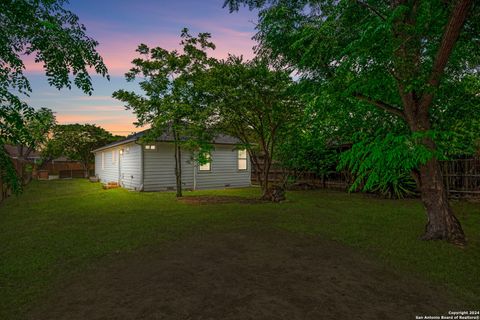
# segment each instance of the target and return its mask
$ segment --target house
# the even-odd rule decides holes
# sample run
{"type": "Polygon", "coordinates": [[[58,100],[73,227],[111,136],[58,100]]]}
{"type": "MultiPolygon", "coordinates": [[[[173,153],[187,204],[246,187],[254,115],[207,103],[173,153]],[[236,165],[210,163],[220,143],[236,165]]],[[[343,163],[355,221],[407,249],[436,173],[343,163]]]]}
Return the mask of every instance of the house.
{"type": "MultiPolygon", "coordinates": [[[[151,191],[174,190],[176,186],[175,171],[174,145],[172,135],[166,133],[161,136],[153,143],[142,144],[138,141],[147,131],[143,131],[132,135],[123,140],[112,143],[92,151],[95,155],[95,174],[103,184],[116,183],[127,189],[141,191],[151,191]]],[[[212,189],[230,187],[245,187],[251,185],[251,167],[248,153],[244,150],[236,148],[240,141],[233,137],[225,135],[217,135],[213,142],[214,147],[210,155],[210,162],[204,165],[199,165],[195,163],[191,152],[183,150],[182,155],[182,184],[185,189],[212,189]]]]}
{"type": "Polygon", "coordinates": [[[8,144],[4,145],[6,152],[12,160],[17,160],[25,162],[34,163],[40,160],[41,156],[40,152],[39,152],[35,150],[31,150],[24,146],[20,145],[11,145],[8,144]]]}
{"type": "MultiPolygon", "coordinates": [[[[69,157],[62,156],[52,159],[45,159],[42,155],[40,151],[28,149],[27,147],[19,145],[5,145],[4,147],[18,173],[22,170],[22,166],[29,165],[34,168],[33,172],[29,173],[28,180],[31,178],[47,179],[70,178],[84,178],[84,168],[81,162],[67,158],[69,157]]],[[[92,171],[93,167],[88,168],[92,171]]]]}

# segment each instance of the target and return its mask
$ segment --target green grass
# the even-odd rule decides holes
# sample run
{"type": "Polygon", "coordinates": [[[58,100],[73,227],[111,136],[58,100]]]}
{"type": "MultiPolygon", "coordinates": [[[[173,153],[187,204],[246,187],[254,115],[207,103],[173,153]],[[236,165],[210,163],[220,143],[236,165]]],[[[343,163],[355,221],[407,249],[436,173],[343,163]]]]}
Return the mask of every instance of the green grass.
{"type": "MultiPolygon", "coordinates": [[[[0,319],[14,319],[23,317],[27,309],[60,280],[105,256],[127,252],[143,246],[160,244],[189,235],[194,232],[208,232],[238,228],[280,229],[334,240],[355,248],[400,272],[407,272],[431,282],[444,285],[456,295],[474,305],[480,305],[478,281],[480,277],[480,204],[453,202],[454,209],[464,228],[469,241],[467,248],[460,249],[442,242],[424,242],[417,240],[423,229],[425,219],[421,203],[416,200],[384,200],[361,195],[327,191],[289,192],[287,202],[280,204],[228,204],[195,206],[177,202],[173,193],[136,193],[120,189],[102,190],[100,185],[83,180],[32,182],[21,197],[12,197],[0,206],[0,319]]],[[[260,192],[255,187],[247,189],[187,192],[186,195],[214,194],[254,197],[260,192]]]]}

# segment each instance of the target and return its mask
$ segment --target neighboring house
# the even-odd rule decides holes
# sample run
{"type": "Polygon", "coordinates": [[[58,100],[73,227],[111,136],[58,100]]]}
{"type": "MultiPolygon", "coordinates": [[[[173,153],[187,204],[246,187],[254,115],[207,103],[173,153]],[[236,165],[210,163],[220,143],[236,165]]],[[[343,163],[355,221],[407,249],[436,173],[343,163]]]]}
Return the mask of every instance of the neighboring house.
{"type": "MultiPolygon", "coordinates": [[[[140,144],[138,140],[144,135],[145,130],[124,139],[94,150],[95,158],[95,173],[102,183],[116,182],[121,186],[127,189],[141,191],[151,191],[176,190],[174,147],[172,135],[165,134],[158,138],[154,143],[140,144]]],[[[246,151],[238,149],[239,140],[230,136],[218,135],[214,140],[214,147],[210,155],[210,163],[203,165],[195,165],[191,151],[182,150],[182,184],[185,189],[210,189],[230,187],[245,187],[251,184],[251,171],[250,160],[246,151]]]]}
{"type": "MultiPolygon", "coordinates": [[[[77,178],[84,177],[84,167],[79,161],[73,160],[63,156],[53,159],[43,159],[41,153],[36,150],[32,150],[29,152],[27,148],[22,146],[8,145],[4,145],[5,149],[12,161],[17,171],[21,173],[22,165],[30,165],[36,169],[32,172],[33,178],[48,179],[53,177],[58,178],[71,178],[75,177],[77,178]]],[[[89,168],[92,170],[93,166],[89,168]]]]}
{"type": "Polygon", "coordinates": [[[10,145],[6,144],[8,145],[4,145],[4,147],[7,153],[10,157],[11,159],[16,160],[21,160],[26,162],[35,163],[35,162],[40,160],[41,156],[40,152],[33,150],[29,152],[27,147],[14,145],[10,145]]]}

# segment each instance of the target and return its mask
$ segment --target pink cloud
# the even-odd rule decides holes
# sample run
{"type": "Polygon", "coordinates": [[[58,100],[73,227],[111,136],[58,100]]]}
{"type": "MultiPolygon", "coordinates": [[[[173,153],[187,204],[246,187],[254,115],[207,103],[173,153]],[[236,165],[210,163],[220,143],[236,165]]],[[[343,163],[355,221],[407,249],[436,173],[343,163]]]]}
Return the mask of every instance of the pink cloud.
{"type": "Polygon", "coordinates": [[[142,128],[137,128],[133,123],[136,119],[133,115],[125,114],[102,115],[96,114],[89,115],[75,114],[57,114],[57,122],[60,124],[72,124],[76,123],[85,124],[95,124],[102,127],[107,130],[115,134],[127,134],[133,132],[137,132],[144,129],[142,128]]]}
{"type": "MultiPolygon", "coordinates": [[[[151,34],[146,34],[141,38],[135,34],[115,34],[110,36],[108,40],[101,41],[97,49],[103,58],[111,75],[122,75],[130,69],[132,60],[139,54],[135,51],[139,44],[144,43],[150,46],[160,46],[168,50],[179,49],[179,36],[151,34]]],[[[243,32],[230,29],[217,27],[216,32],[212,33],[212,40],[216,46],[216,50],[210,51],[210,55],[219,59],[227,57],[229,53],[237,55],[244,55],[245,58],[253,58],[253,53],[252,48],[256,43],[251,39],[252,34],[248,32],[243,32]]],[[[43,64],[34,62],[32,55],[24,58],[27,72],[36,73],[43,72],[43,64]]]]}
{"type": "MultiPolygon", "coordinates": [[[[179,40],[179,36],[151,34],[151,35],[146,34],[143,38],[139,38],[138,35],[122,35],[122,40],[110,38],[109,40],[100,43],[98,50],[104,59],[111,75],[122,75],[130,69],[132,60],[138,56],[136,49],[140,43],[144,43],[151,47],[160,46],[168,50],[180,49],[179,40]]],[[[253,58],[253,54],[252,47],[256,44],[251,38],[253,34],[246,32],[241,32],[226,28],[221,28],[220,31],[212,34],[212,40],[216,46],[216,50],[210,51],[210,55],[219,59],[227,57],[229,53],[237,55],[243,55],[247,58],[253,58]]]]}
{"type": "Polygon", "coordinates": [[[56,114],[57,122],[60,124],[84,123],[108,122],[112,121],[125,120],[135,120],[134,116],[128,115],[97,115],[99,114],[92,115],[72,114],[68,114],[62,113],[62,114],[56,114]]]}
{"type": "Polygon", "coordinates": [[[72,112],[81,111],[85,112],[98,111],[117,111],[115,112],[121,111],[125,111],[125,108],[122,106],[116,105],[118,106],[110,105],[84,105],[82,106],[69,108],[69,112],[74,111],[72,112]]]}

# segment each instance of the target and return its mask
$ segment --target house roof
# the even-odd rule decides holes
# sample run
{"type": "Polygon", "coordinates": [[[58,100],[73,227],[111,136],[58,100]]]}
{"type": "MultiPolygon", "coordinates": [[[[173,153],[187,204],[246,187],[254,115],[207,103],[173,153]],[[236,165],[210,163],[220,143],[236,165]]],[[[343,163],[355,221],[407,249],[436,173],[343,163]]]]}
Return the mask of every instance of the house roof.
{"type": "MultiPolygon", "coordinates": [[[[4,148],[9,156],[13,159],[18,159],[20,156],[20,152],[19,147],[21,146],[5,144],[4,148]]],[[[25,160],[30,160],[41,159],[42,155],[40,151],[34,150],[33,149],[25,160]]],[[[51,161],[58,162],[77,162],[76,160],[72,160],[65,156],[61,156],[59,157],[51,160],[51,161]]],[[[24,147],[25,149],[26,151],[26,147],[24,147]]]]}
{"type": "MultiPolygon", "coordinates": [[[[131,135],[122,140],[111,143],[96,149],[91,152],[95,152],[125,144],[136,141],[148,133],[148,129],[131,135]]],[[[223,134],[219,134],[214,137],[213,144],[234,145],[241,143],[240,139],[227,135],[223,134]]],[[[174,140],[173,134],[170,132],[166,132],[156,139],[157,142],[173,142],[174,140]]]]}
{"type": "MultiPolygon", "coordinates": [[[[20,146],[6,144],[4,147],[7,153],[11,158],[16,159],[20,157],[20,150],[18,150],[22,147],[20,146]]],[[[34,151],[31,151],[27,158],[30,159],[41,158],[41,154],[37,151],[33,150],[34,151]]],[[[27,147],[23,147],[25,150],[26,151],[27,147]]]]}

